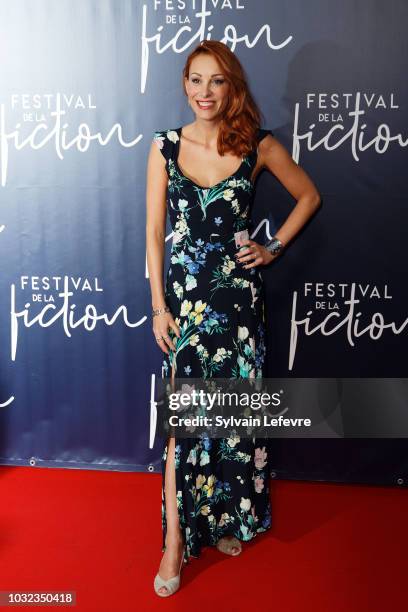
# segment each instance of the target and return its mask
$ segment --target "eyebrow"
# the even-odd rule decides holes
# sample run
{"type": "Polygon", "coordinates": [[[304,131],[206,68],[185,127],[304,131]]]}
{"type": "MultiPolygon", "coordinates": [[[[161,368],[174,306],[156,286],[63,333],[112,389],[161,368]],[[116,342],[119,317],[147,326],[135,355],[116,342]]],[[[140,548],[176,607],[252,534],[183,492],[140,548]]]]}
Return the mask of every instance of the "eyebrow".
{"type": "MultiPolygon", "coordinates": [[[[223,76],[223,74],[221,73],[216,73],[212,75],[210,76],[223,76]]],[[[197,72],[193,72],[190,74],[197,74],[199,76],[203,76],[199,73],[197,72]]]]}

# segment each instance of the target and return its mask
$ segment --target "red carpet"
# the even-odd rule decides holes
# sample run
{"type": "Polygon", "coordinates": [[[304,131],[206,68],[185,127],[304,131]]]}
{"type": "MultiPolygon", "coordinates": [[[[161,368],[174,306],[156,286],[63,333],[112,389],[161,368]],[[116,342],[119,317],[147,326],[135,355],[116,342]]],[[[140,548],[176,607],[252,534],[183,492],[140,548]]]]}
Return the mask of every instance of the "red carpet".
{"type": "MultiPolygon", "coordinates": [[[[0,467],[2,491],[1,500],[0,544],[1,548],[0,590],[43,591],[76,591],[77,605],[70,608],[82,612],[129,612],[157,610],[207,610],[216,605],[218,610],[299,612],[311,609],[315,612],[399,611],[407,608],[408,493],[406,489],[281,481],[272,481],[273,528],[245,545],[241,557],[229,558],[213,549],[205,548],[201,560],[194,560],[183,570],[181,590],[167,600],[154,594],[152,583],[161,558],[160,475],[42,468],[0,467]]],[[[30,607],[16,606],[11,609],[27,611],[30,607]]]]}

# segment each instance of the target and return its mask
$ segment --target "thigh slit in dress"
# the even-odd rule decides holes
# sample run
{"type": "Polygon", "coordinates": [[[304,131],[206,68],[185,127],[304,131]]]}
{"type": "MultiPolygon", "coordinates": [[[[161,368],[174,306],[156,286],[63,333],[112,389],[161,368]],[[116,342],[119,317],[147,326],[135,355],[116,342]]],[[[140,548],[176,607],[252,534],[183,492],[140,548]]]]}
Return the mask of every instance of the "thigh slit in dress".
{"type": "MultiPolygon", "coordinates": [[[[165,286],[166,301],[180,330],[180,338],[168,331],[177,349],[164,355],[161,377],[203,378],[214,377],[231,378],[262,377],[264,372],[265,342],[264,293],[262,277],[257,267],[245,269],[233,258],[236,251],[234,232],[247,229],[251,237],[251,213],[254,187],[250,179],[257,160],[257,150],[244,157],[236,172],[210,188],[204,188],[185,176],[177,164],[181,128],[156,131],[153,138],[165,158],[168,177],[167,208],[173,232],[173,240],[165,286]]],[[[215,545],[220,537],[233,535],[242,541],[248,541],[271,527],[271,509],[269,493],[270,461],[268,439],[244,438],[212,438],[201,436],[189,439],[175,438],[176,497],[180,527],[183,537],[186,563],[190,557],[199,557],[201,547],[215,545]]],[[[162,552],[165,548],[166,525],[165,478],[167,444],[165,440],[162,456],[162,552]]],[[[272,131],[264,129],[258,129],[258,143],[272,131]]]]}

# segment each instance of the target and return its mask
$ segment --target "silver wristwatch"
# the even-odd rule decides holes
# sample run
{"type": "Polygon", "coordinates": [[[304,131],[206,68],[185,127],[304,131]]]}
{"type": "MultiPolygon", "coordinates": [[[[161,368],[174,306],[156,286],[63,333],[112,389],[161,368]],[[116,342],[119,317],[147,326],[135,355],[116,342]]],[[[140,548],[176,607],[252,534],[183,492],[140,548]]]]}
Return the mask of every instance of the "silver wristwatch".
{"type": "Polygon", "coordinates": [[[280,253],[283,247],[282,243],[279,239],[274,236],[264,245],[266,249],[275,255],[280,253]]]}

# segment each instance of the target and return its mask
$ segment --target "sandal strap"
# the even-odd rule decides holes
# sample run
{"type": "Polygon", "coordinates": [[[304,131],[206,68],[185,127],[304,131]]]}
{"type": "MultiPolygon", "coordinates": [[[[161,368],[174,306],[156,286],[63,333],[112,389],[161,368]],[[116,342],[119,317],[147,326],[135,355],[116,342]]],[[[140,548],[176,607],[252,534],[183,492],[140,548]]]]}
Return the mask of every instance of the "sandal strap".
{"type": "Polygon", "coordinates": [[[179,587],[180,579],[179,575],[172,577],[165,581],[158,573],[154,580],[154,587],[157,593],[160,588],[165,587],[167,591],[167,594],[159,593],[157,594],[161,595],[169,595],[174,593],[179,587]]]}

